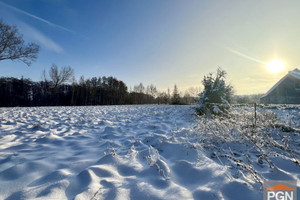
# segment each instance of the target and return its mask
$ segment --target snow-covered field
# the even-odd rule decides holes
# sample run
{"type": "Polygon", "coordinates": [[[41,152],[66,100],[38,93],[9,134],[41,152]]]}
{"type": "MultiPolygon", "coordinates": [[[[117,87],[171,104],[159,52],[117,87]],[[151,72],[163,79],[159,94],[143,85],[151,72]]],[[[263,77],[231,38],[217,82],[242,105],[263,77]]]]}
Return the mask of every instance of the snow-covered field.
{"type": "Polygon", "coordinates": [[[253,108],[247,107],[237,107],[232,110],[232,117],[228,119],[218,118],[214,119],[200,118],[193,115],[195,109],[191,106],[175,106],[143,105],[137,106],[52,107],[28,108],[0,108],[0,199],[135,199],[197,199],[206,200],[215,199],[238,200],[255,200],[262,199],[262,188],[261,183],[263,179],[280,180],[297,180],[300,187],[300,126],[300,108],[258,108],[257,126],[253,126],[253,108]]]}

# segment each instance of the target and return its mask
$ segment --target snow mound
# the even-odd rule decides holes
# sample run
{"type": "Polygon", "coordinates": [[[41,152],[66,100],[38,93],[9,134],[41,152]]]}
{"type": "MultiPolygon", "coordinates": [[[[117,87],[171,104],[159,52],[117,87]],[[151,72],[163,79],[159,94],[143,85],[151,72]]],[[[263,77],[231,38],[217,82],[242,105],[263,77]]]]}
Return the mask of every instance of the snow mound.
{"type": "MultiPolygon", "coordinates": [[[[251,176],[249,172],[257,173],[259,178],[282,179],[300,179],[300,166],[295,164],[298,159],[284,154],[275,148],[267,155],[274,167],[270,168],[266,159],[256,151],[251,151],[252,143],[237,143],[225,133],[230,133],[237,138],[244,134],[238,127],[248,127],[247,123],[232,127],[229,121],[225,122],[217,119],[199,119],[194,116],[194,106],[173,106],[145,105],[143,106],[110,106],[64,107],[15,108],[0,108],[0,199],[128,199],[198,199],[202,200],[215,199],[237,200],[244,199],[262,199],[262,188],[255,176],[251,176]],[[244,156],[246,152],[249,157],[249,163],[244,156]],[[224,151],[220,152],[221,147],[224,151]]],[[[292,131],[289,136],[293,138],[292,149],[295,154],[299,149],[299,134],[292,131]]],[[[245,114],[239,110],[235,113],[252,118],[247,109],[237,108],[244,109],[245,114]]],[[[285,147],[279,140],[274,140],[275,144],[285,147]]],[[[298,129],[291,123],[292,130],[298,129]]],[[[275,137],[283,138],[279,135],[274,134],[275,137]]],[[[279,123],[284,123],[285,117],[279,123]]],[[[297,120],[298,115],[294,112],[297,120]]]]}

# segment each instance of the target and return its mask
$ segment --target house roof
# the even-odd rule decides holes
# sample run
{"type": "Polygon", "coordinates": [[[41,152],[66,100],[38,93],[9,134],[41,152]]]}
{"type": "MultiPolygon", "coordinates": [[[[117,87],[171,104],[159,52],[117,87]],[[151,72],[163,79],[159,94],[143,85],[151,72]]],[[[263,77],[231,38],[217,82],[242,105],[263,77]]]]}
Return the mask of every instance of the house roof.
{"type": "Polygon", "coordinates": [[[279,85],[283,82],[286,78],[291,77],[295,78],[300,80],[300,70],[296,68],[293,70],[289,71],[287,75],[286,75],[277,82],[267,93],[262,96],[263,97],[267,96],[268,95],[279,85]]]}
{"type": "Polygon", "coordinates": [[[299,79],[300,79],[300,70],[296,68],[294,70],[290,71],[289,70],[289,74],[293,76],[294,78],[299,79]]]}

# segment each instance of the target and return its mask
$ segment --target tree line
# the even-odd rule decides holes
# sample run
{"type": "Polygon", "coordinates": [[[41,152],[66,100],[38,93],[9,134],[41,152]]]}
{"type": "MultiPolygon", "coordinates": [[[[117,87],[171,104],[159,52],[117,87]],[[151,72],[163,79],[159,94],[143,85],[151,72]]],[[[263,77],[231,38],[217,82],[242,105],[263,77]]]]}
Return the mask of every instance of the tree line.
{"type": "Polygon", "coordinates": [[[0,77],[0,106],[73,106],[96,105],[110,105],[133,104],[190,104],[194,102],[194,99],[191,92],[187,93],[181,97],[175,84],[172,94],[169,89],[168,92],[159,92],[154,85],[145,86],[141,83],[133,87],[130,91],[127,86],[123,81],[111,76],[94,77],[85,79],[82,75],[78,81],[74,78],[74,71],[70,66],[58,68],[54,63],[47,74],[44,70],[42,77],[42,80],[35,82],[29,79],[24,78],[0,77]]]}

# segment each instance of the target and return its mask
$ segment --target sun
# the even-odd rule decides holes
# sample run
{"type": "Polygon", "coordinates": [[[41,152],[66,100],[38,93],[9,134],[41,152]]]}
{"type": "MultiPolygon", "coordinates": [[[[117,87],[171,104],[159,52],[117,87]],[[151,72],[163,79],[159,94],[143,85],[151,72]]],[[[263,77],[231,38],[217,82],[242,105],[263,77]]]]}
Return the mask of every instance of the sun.
{"type": "Polygon", "coordinates": [[[266,66],[269,72],[275,74],[276,74],[284,70],[284,68],[285,64],[283,63],[284,62],[278,59],[275,59],[266,64],[266,66]]]}

